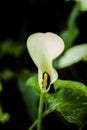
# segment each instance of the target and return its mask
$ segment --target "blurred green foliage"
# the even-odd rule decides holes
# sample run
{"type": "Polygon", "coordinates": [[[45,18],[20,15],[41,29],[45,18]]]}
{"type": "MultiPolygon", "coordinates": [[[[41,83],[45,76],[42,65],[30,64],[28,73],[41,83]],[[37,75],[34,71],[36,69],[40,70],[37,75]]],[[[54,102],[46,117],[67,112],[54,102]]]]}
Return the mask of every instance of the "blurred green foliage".
{"type": "Polygon", "coordinates": [[[1,123],[5,123],[10,119],[10,115],[7,113],[2,111],[2,106],[0,104],[0,121],[1,123]]]}
{"type": "Polygon", "coordinates": [[[60,59],[57,61],[57,59],[54,63],[54,66],[57,68],[64,68],[76,63],[77,63],[82,60],[83,61],[87,61],[87,44],[80,44],[82,45],[77,45],[72,47],[65,52],[64,55],[62,55],[60,59]]]}
{"type": "MultiPolygon", "coordinates": [[[[25,103],[27,112],[32,121],[35,121],[37,119],[38,107],[37,102],[39,97],[38,96],[31,88],[26,87],[26,80],[27,80],[29,76],[30,78],[32,74],[31,73],[27,73],[29,74],[25,76],[23,75],[19,76],[18,81],[18,86],[20,91],[22,95],[22,97],[25,103]],[[28,76],[27,78],[25,77],[28,76]]],[[[33,81],[32,83],[34,83],[33,81]]]]}
{"type": "Polygon", "coordinates": [[[0,93],[2,91],[3,87],[0,81],[0,93]]]}
{"type": "Polygon", "coordinates": [[[80,12],[79,8],[79,4],[76,4],[73,8],[70,14],[69,15],[66,25],[66,29],[61,32],[60,35],[63,39],[65,44],[65,50],[69,48],[73,45],[75,40],[79,34],[79,30],[76,24],[76,21],[78,17],[80,12]]]}
{"type": "MultiPolygon", "coordinates": [[[[4,112],[3,111],[1,104],[0,106],[0,122],[4,124],[5,123],[10,119],[10,115],[8,113],[4,112]]],[[[0,94],[2,92],[3,88],[3,87],[0,81],[0,94]]]]}
{"type": "Polygon", "coordinates": [[[9,54],[14,56],[18,56],[22,54],[25,49],[25,45],[19,42],[16,42],[11,39],[9,39],[5,41],[0,44],[0,56],[2,56],[6,54],[9,54]]]}

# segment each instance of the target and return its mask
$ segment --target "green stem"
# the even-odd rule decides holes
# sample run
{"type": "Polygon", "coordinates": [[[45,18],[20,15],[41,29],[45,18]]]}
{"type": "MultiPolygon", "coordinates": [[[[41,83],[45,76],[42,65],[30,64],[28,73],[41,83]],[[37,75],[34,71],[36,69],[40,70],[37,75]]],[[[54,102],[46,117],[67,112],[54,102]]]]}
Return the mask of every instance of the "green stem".
{"type": "MultiPolygon", "coordinates": [[[[38,122],[38,118],[29,128],[28,130],[32,130],[36,125],[38,122]]],[[[47,111],[41,116],[43,117],[49,114],[50,112],[51,111],[47,111]]]]}
{"type": "Polygon", "coordinates": [[[28,130],[33,130],[33,129],[37,123],[38,121],[37,119],[29,128],[28,130]]]}
{"type": "Polygon", "coordinates": [[[39,105],[38,115],[38,119],[37,130],[41,130],[41,126],[42,118],[43,106],[43,94],[45,93],[41,92],[39,105]]]}

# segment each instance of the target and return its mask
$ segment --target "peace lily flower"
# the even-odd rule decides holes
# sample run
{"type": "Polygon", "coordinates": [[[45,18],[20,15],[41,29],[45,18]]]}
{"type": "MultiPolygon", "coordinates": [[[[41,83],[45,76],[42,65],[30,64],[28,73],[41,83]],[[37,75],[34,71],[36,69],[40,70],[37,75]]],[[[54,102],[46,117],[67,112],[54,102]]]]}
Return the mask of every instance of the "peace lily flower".
{"type": "Polygon", "coordinates": [[[38,80],[40,88],[42,92],[46,92],[49,91],[50,87],[51,84],[56,81],[58,77],[58,73],[56,71],[53,67],[52,65],[52,61],[58,56],[61,54],[64,48],[64,43],[62,39],[57,35],[53,33],[48,32],[46,33],[37,33],[33,34],[30,36],[29,37],[27,41],[27,47],[30,55],[32,59],[38,68],[38,80]]]}

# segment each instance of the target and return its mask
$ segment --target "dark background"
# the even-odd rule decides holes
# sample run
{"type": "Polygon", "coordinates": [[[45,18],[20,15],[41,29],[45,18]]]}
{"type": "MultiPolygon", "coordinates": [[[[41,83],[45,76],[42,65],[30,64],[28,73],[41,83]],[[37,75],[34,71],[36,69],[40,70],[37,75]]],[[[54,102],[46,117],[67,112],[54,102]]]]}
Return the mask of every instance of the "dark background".
{"type": "MultiPolygon", "coordinates": [[[[0,3],[0,42],[2,42],[7,39],[12,39],[15,41],[21,41],[23,45],[24,43],[26,46],[26,41],[29,35],[36,32],[53,32],[57,34],[58,34],[66,28],[66,22],[71,10],[75,3],[73,2],[65,2],[62,0],[58,1],[52,0],[42,0],[44,1],[38,0],[28,0],[20,1],[14,0],[12,1],[3,1],[3,3],[0,3]]],[[[10,79],[12,80],[6,82],[2,81],[3,86],[4,88],[0,96],[1,103],[3,107],[3,111],[10,113],[11,117],[10,121],[8,121],[4,126],[1,122],[0,124],[0,130],[8,130],[6,129],[13,130],[27,130],[31,124],[32,123],[26,111],[25,104],[22,98],[22,96],[18,88],[16,83],[16,79],[10,79]]],[[[31,64],[31,58],[28,62],[29,55],[26,48],[26,50],[20,58],[20,65],[16,66],[16,60],[14,57],[7,55],[0,59],[1,60],[0,65],[0,70],[2,70],[7,67],[8,67],[15,71],[18,71],[26,67],[27,68],[32,70],[30,71],[33,71],[38,70],[37,69],[32,62],[31,64]]],[[[55,129],[56,130],[60,129],[66,130],[77,129],[79,127],[74,124],[70,124],[63,119],[62,121],[60,114],[58,115],[57,116],[55,111],[43,119],[44,129],[47,130],[51,130],[55,129]]],[[[87,42],[87,14],[86,12],[82,13],[82,11],[76,22],[78,27],[80,31],[80,33],[76,40],[74,44],[78,44],[87,42]]],[[[80,76],[82,76],[82,82],[86,84],[87,84],[87,75],[86,77],[87,71],[87,64],[83,62],[81,62],[76,65],[76,68],[80,76]]],[[[75,79],[70,72],[69,69],[62,69],[64,70],[59,70],[59,72],[60,78],[67,79],[75,79]]]]}

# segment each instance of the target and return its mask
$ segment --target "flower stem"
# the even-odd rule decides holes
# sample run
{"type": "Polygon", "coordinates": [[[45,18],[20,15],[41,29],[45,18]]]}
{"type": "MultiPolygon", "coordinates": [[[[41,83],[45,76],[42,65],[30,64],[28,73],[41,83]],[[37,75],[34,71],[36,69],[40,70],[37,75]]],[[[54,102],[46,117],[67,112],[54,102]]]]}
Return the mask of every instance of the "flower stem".
{"type": "Polygon", "coordinates": [[[41,126],[42,118],[43,106],[43,94],[45,93],[41,92],[39,104],[38,117],[38,119],[37,130],[41,130],[41,126]]]}
{"type": "MultiPolygon", "coordinates": [[[[29,130],[33,130],[33,129],[36,125],[38,123],[38,119],[27,129],[29,130]]],[[[50,112],[51,111],[47,111],[41,116],[43,117],[49,114],[50,112]]]]}
{"type": "Polygon", "coordinates": [[[33,130],[33,129],[37,123],[39,121],[37,120],[27,129],[29,130],[33,130]]]}

